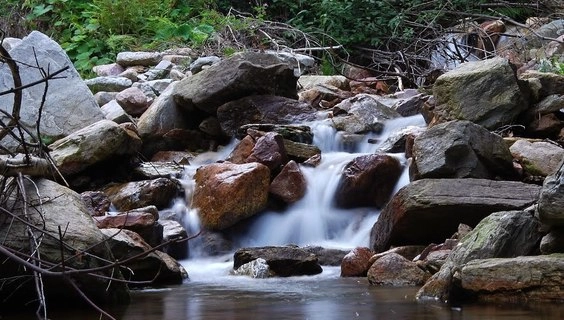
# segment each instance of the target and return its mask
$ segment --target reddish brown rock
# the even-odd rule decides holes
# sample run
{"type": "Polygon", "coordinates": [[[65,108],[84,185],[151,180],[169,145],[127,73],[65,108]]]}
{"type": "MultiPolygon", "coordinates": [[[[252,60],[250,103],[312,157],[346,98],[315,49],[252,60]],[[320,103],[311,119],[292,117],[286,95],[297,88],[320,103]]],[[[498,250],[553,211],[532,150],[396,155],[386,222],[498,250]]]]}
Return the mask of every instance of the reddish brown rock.
{"type": "Polygon", "coordinates": [[[297,163],[292,160],[287,163],[279,174],[275,177],[270,186],[269,191],[272,195],[287,203],[293,203],[301,199],[305,194],[307,186],[307,183],[297,163]]]}
{"type": "Polygon", "coordinates": [[[199,168],[195,175],[196,188],[193,197],[192,206],[199,209],[200,219],[204,228],[211,230],[221,230],[231,226],[241,220],[252,216],[266,207],[270,180],[270,170],[266,166],[259,163],[235,164],[226,162],[206,165],[199,168]]]}
{"type": "Polygon", "coordinates": [[[247,159],[247,162],[256,162],[264,164],[271,170],[277,170],[289,160],[284,145],[283,137],[279,134],[272,132],[268,132],[257,140],[255,145],[250,155],[247,159]]]}
{"type": "Polygon", "coordinates": [[[152,101],[147,97],[141,89],[134,87],[125,89],[116,95],[116,100],[121,107],[131,116],[140,116],[149,106],[152,101]]]}
{"type": "Polygon", "coordinates": [[[255,140],[249,135],[247,135],[237,144],[229,156],[226,160],[236,164],[246,163],[246,160],[251,154],[255,145],[255,140]]]}
{"type": "Polygon", "coordinates": [[[359,156],[345,166],[335,197],[336,202],[339,207],[347,208],[369,206],[382,207],[387,203],[402,172],[402,167],[398,160],[392,156],[381,154],[359,156]]]}
{"type": "Polygon", "coordinates": [[[114,228],[118,228],[131,229],[152,227],[155,223],[156,220],[152,213],[145,212],[130,212],[126,213],[121,213],[114,215],[97,216],[93,217],[96,223],[97,227],[101,229],[114,228]]]}
{"type": "Polygon", "coordinates": [[[430,275],[422,270],[413,262],[406,259],[400,255],[395,253],[389,253],[378,259],[374,262],[368,271],[368,280],[370,284],[375,285],[408,286],[416,286],[424,284],[430,275]]]}
{"type": "Polygon", "coordinates": [[[159,151],[153,155],[151,159],[152,162],[173,162],[182,165],[190,165],[189,161],[193,156],[191,153],[182,151],[159,151]]]}
{"type": "Polygon", "coordinates": [[[342,259],[341,266],[341,277],[359,277],[366,276],[369,268],[370,268],[370,258],[372,257],[373,253],[369,248],[365,247],[357,247],[351,251],[342,259]]]}
{"type": "Polygon", "coordinates": [[[88,191],[81,193],[81,197],[89,211],[92,216],[103,216],[110,209],[111,203],[110,199],[101,191],[88,191]]]}

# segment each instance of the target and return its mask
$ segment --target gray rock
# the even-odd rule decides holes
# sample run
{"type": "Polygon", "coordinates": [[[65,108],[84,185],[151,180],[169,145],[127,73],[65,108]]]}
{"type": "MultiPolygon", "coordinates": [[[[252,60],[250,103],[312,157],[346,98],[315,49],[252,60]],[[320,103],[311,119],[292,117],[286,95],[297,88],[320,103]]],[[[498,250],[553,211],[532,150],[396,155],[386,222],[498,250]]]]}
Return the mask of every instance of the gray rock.
{"type": "Polygon", "coordinates": [[[214,56],[207,56],[205,57],[201,57],[192,62],[189,67],[190,71],[192,74],[196,74],[203,70],[204,65],[205,66],[210,66],[221,61],[220,57],[214,56]]]}
{"type": "Polygon", "coordinates": [[[101,109],[104,114],[107,120],[111,120],[119,124],[129,122],[133,123],[134,119],[128,114],[125,111],[119,104],[116,100],[111,100],[111,101],[102,106],[101,109]]]}
{"type": "Polygon", "coordinates": [[[231,274],[235,275],[239,275],[248,276],[252,278],[256,278],[261,279],[268,278],[270,275],[270,268],[266,260],[262,258],[259,258],[244,264],[235,270],[233,270],[231,274]]]}
{"type": "Polygon", "coordinates": [[[417,293],[418,299],[431,298],[443,301],[459,298],[453,295],[453,275],[471,260],[493,258],[506,258],[532,254],[537,248],[538,243],[543,235],[539,230],[540,224],[531,211],[500,211],[492,214],[481,221],[471,232],[466,235],[454,249],[443,266],[417,293]]]}
{"type": "Polygon", "coordinates": [[[436,100],[435,115],[436,119],[441,121],[460,120],[468,120],[483,126],[488,129],[493,130],[505,125],[513,123],[514,119],[527,107],[513,70],[506,59],[497,57],[485,60],[463,63],[459,67],[440,76],[433,85],[433,93],[436,100]]]}
{"type": "Polygon", "coordinates": [[[322,272],[322,267],[318,264],[318,259],[315,254],[309,253],[300,248],[292,246],[268,246],[266,247],[242,248],[234,252],[234,265],[233,269],[237,269],[242,265],[251,261],[261,258],[265,259],[269,266],[274,276],[284,277],[302,275],[314,275],[322,272]]]}
{"type": "Polygon", "coordinates": [[[541,222],[548,225],[559,226],[564,226],[564,207],[564,158],[560,163],[557,172],[545,178],[540,194],[540,197],[538,202],[537,213],[541,222]]]}
{"type": "Polygon", "coordinates": [[[513,158],[506,144],[501,136],[494,134],[482,127],[469,121],[451,121],[433,126],[421,134],[415,139],[413,147],[413,160],[410,170],[412,180],[427,178],[475,178],[492,179],[497,177],[512,178],[516,176],[513,166],[513,158]]]}
{"type": "Polygon", "coordinates": [[[540,176],[545,177],[554,173],[558,170],[561,160],[564,159],[564,149],[558,145],[551,143],[542,141],[534,142],[527,141],[526,139],[520,139],[511,145],[510,149],[511,153],[516,160],[518,160],[526,173],[533,176],[540,176]]]}
{"type": "MultiPolygon", "coordinates": [[[[12,208],[12,214],[28,219],[30,224],[39,228],[33,232],[42,241],[38,248],[41,259],[49,263],[59,264],[62,254],[65,258],[65,267],[75,269],[96,268],[111,264],[115,259],[105,241],[105,237],[96,226],[79,194],[48,179],[23,180],[23,186],[27,191],[26,205],[22,202],[21,194],[15,195],[16,189],[5,193],[7,201],[6,208],[12,208]],[[63,230],[65,246],[60,245],[59,230],[63,230]],[[41,204],[32,209],[28,204],[41,204]],[[27,207],[26,214],[21,210],[27,207]],[[82,253],[78,259],[76,253],[82,253]]],[[[97,276],[111,277],[122,280],[120,268],[116,267],[96,272],[96,276],[84,275],[80,277],[73,277],[73,280],[89,298],[99,304],[112,303],[128,303],[130,294],[125,283],[97,276]]],[[[26,304],[38,297],[32,281],[28,281],[33,274],[30,269],[26,270],[9,259],[3,259],[0,277],[4,279],[12,277],[12,281],[5,282],[0,293],[1,304],[9,303],[11,307],[26,304]],[[16,299],[10,298],[17,291],[16,299]]],[[[30,254],[30,240],[27,235],[26,226],[17,219],[12,219],[4,212],[0,224],[0,235],[3,247],[10,248],[17,252],[30,254]]],[[[50,277],[45,283],[45,291],[48,299],[59,300],[64,297],[66,303],[75,302],[80,299],[75,291],[71,289],[62,277],[50,277]]]]}
{"type": "MultiPolygon", "coordinates": [[[[33,31],[9,52],[12,58],[19,62],[19,71],[23,86],[42,79],[41,73],[34,67],[38,61],[41,68],[52,73],[64,67],[70,68],[60,74],[58,79],[49,80],[49,86],[45,104],[43,105],[40,125],[41,139],[46,144],[50,143],[86,126],[105,118],[92,94],[81,78],[63,49],[54,41],[45,35],[37,31],[33,31]]],[[[39,110],[44,92],[44,83],[25,89],[23,93],[22,107],[19,114],[20,118],[20,123],[32,133],[36,133],[39,110]]],[[[0,88],[12,88],[14,84],[8,65],[5,63],[0,66],[0,88]]],[[[14,94],[0,96],[0,109],[12,113],[14,94]]],[[[1,142],[2,146],[13,150],[18,146],[11,137],[7,135],[1,142]]],[[[6,124],[10,122],[4,115],[0,114],[0,120],[6,124]]],[[[30,137],[26,135],[26,141],[32,141],[30,137]]],[[[32,138],[37,141],[37,137],[32,138]]]]}
{"type": "Polygon", "coordinates": [[[97,163],[111,158],[118,155],[131,155],[136,153],[141,148],[141,141],[137,135],[130,132],[113,121],[105,119],[77,131],[68,136],[53,143],[49,146],[52,150],[50,154],[62,175],[68,175],[75,174],[97,163]]]}
{"type": "Polygon", "coordinates": [[[377,252],[383,252],[391,246],[408,245],[426,245],[430,243],[441,243],[456,232],[460,223],[466,224],[473,227],[481,220],[490,214],[497,211],[524,209],[537,201],[540,188],[539,186],[517,182],[467,178],[465,179],[423,179],[412,182],[398,191],[382,211],[372,229],[370,240],[370,247],[377,252]]]}
{"type": "Polygon", "coordinates": [[[540,250],[542,254],[564,253],[564,228],[553,227],[551,231],[546,235],[542,239],[540,245],[540,250]]]}
{"type": "Polygon", "coordinates": [[[181,80],[175,88],[174,97],[178,105],[189,111],[198,108],[214,116],[217,108],[226,103],[253,94],[265,94],[282,96],[290,98],[297,98],[296,79],[290,66],[273,55],[253,52],[247,52],[242,54],[238,54],[211,66],[204,71],[181,80]]]}
{"type": "Polygon", "coordinates": [[[116,62],[120,65],[124,67],[133,66],[155,66],[161,61],[163,54],[158,52],[121,52],[117,54],[116,62]]]}
{"type": "Polygon", "coordinates": [[[8,51],[12,50],[14,48],[21,43],[22,43],[22,39],[10,37],[7,37],[2,39],[2,46],[8,51]]]}
{"type": "Polygon", "coordinates": [[[394,110],[383,104],[376,98],[370,95],[365,94],[361,94],[345,100],[335,106],[333,110],[333,115],[332,122],[334,127],[339,131],[344,131],[350,133],[364,133],[371,132],[380,133],[383,129],[385,121],[392,119],[401,117],[401,115],[394,110]]]}
{"type": "Polygon", "coordinates": [[[112,92],[119,92],[128,88],[131,87],[133,82],[129,79],[124,77],[113,77],[115,76],[109,77],[99,77],[88,79],[84,81],[93,94],[101,91],[112,92]]]}

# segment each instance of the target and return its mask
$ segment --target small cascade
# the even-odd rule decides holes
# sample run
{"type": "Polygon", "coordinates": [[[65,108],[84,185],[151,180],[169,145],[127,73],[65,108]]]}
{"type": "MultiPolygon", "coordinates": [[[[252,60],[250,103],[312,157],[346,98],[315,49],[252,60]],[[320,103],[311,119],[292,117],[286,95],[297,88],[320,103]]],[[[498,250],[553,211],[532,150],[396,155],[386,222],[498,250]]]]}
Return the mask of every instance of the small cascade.
{"type": "MultiPolygon", "coordinates": [[[[305,197],[282,212],[264,212],[257,217],[249,220],[245,233],[235,236],[235,243],[238,247],[294,244],[301,245],[317,245],[333,248],[349,248],[368,245],[370,231],[380,212],[373,208],[341,209],[335,207],[333,200],[343,168],[349,162],[360,155],[375,153],[389,135],[409,126],[421,126],[425,124],[421,116],[413,116],[388,121],[382,133],[377,136],[367,135],[364,140],[353,148],[359,152],[343,151],[351,147],[344,143],[341,134],[336,132],[327,122],[318,122],[310,124],[314,133],[314,144],[322,150],[322,159],[317,168],[302,166],[301,169],[307,181],[307,189],[305,197]],[[377,142],[369,144],[369,139],[377,142]]],[[[207,153],[196,157],[186,169],[184,183],[187,194],[184,215],[184,221],[188,232],[193,234],[200,229],[197,211],[189,208],[191,193],[194,188],[193,176],[200,165],[224,159],[228,156],[236,142],[229,146],[224,148],[218,153],[207,153]]],[[[410,182],[405,169],[395,190],[410,182]]],[[[197,256],[197,240],[190,243],[191,257],[197,256]]],[[[403,154],[393,154],[405,165],[406,161],[403,154]]]]}

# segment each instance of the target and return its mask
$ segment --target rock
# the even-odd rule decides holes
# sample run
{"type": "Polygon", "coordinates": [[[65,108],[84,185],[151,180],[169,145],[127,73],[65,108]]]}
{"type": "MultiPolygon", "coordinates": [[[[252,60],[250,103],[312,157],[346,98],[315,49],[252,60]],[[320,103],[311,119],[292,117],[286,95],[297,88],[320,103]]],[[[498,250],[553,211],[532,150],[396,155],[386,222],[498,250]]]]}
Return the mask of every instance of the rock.
{"type": "Polygon", "coordinates": [[[553,227],[551,231],[541,239],[540,248],[541,253],[544,254],[560,253],[564,253],[564,228],[553,227]]]}
{"type": "Polygon", "coordinates": [[[93,67],[92,70],[96,75],[100,77],[111,76],[117,76],[126,70],[120,65],[116,63],[112,63],[110,64],[98,65],[93,67]]]}
{"type": "Polygon", "coordinates": [[[113,77],[97,77],[85,80],[84,82],[88,87],[93,94],[95,94],[102,91],[107,92],[119,92],[131,87],[133,82],[129,79],[124,77],[117,76],[117,77],[111,76],[113,77]]]}
{"type": "Polygon", "coordinates": [[[347,254],[343,258],[341,264],[341,270],[340,277],[363,277],[367,275],[368,270],[371,266],[370,259],[374,253],[370,249],[366,247],[357,247],[352,250],[347,254]]]}
{"type": "Polygon", "coordinates": [[[355,94],[349,91],[342,90],[334,86],[326,85],[328,84],[322,85],[315,85],[314,87],[304,91],[300,91],[298,94],[298,100],[306,103],[317,109],[328,109],[333,108],[337,104],[348,98],[353,97],[355,94]]]}
{"type": "MultiPolygon", "coordinates": [[[[68,66],[67,70],[58,75],[57,79],[49,80],[49,87],[45,102],[42,107],[41,103],[44,92],[44,83],[22,90],[22,107],[19,113],[21,123],[29,132],[36,133],[40,106],[42,119],[40,125],[41,139],[46,145],[84,127],[104,119],[103,115],[92,94],[81,78],[63,49],[54,41],[47,36],[37,31],[33,31],[16,46],[9,51],[11,58],[17,61],[21,80],[24,85],[40,80],[42,76],[35,66],[38,60],[40,67],[52,73],[68,66]]],[[[0,67],[0,88],[12,88],[14,85],[11,72],[7,64],[3,63],[0,67]]],[[[12,113],[14,94],[0,95],[0,110],[12,113]]],[[[1,142],[2,146],[14,152],[19,146],[10,136],[5,136],[1,142]]],[[[7,125],[10,121],[6,116],[0,113],[0,120],[7,125]]],[[[26,141],[32,141],[29,136],[25,134],[26,141]]],[[[39,139],[34,137],[35,142],[39,139]]]]}
{"type": "Polygon", "coordinates": [[[175,259],[184,259],[188,258],[188,242],[186,241],[175,242],[174,240],[186,239],[188,236],[186,229],[178,222],[173,220],[165,220],[161,219],[156,222],[163,227],[163,243],[171,241],[169,244],[164,247],[162,251],[166,253],[175,259]]]}
{"type": "Polygon", "coordinates": [[[537,201],[540,190],[539,186],[517,182],[466,178],[468,179],[426,179],[414,181],[398,191],[382,211],[372,229],[370,239],[370,247],[377,252],[381,252],[392,246],[407,245],[411,244],[426,245],[430,243],[440,243],[456,232],[459,224],[463,223],[473,227],[481,220],[495,211],[514,210],[526,208],[537,201]]]}
{"type": "Polygon", "coordinates": [[[141,148],[141,139],[135,134],[114,122],[109,120],[101,120],[71,134],[64,138],[60,139],[49,145],[51,150],[50,154],[62,175],[69,175],[78,173],[95,164],[119,156],[133,155],[141,148]]]}
{"type": "Polygon", "coordinates": [[[301,163],[306,161],[314,157],[321,157],[321,150],[316,146],[311,144],[295,142],[284,138],[284,146],[289,159],[301,163]]]}
{"type": "Polygon", "coordinates": [[[235,136],[239,140],[243,139],[248,133],[249,128],[250,129],[263,132],[274,132],[280,134],[284,139],[289,140],[296,142],[309,144],[313,144],[313,133],[310,126],[304,125],[299,125],[267,124],[248,124],[240,127],[235,136]]]}
{"type": "Polygon", "coordinates": [[[371,285],[402,286],[418,286],[424,284],[429,277],[429,274],[422,270],[413,262],[406,259],[400,255],[395,253],[388,253],[374,262],[370,267],[367,273],[368,280],[371,285]]]}
{"type": "Polygon", "coordinates": [[[315,254],[317,256],[319,264],[323,266],[340,266],[343,258],[348,252],[347,250],[335,249],[330,248],[326,248],[319,246],[306,246],[301,248],[307,252],[315,254]]]}
{"type": "Polygon", "coordinates": [[[204,65],[205,66],[210,66],[221,61],[220,57],[214,56],[208,56],[204,57],[200,57],[190,64],[189,69],[190,67],[190,71],[193,75],[198,73],[203,70],[204,65]]]}
{"type": "Polygon", "coordinates": [[[22,43],[23,40],[18,38],[10,37],[5,37],[2,42],[1,45],[8,51],[10,51],[17,46],[22,43]]]}
{"type": "Polygon", "coordinates": [[[120,92],[116,95],[116,100],[121,107],[130,115],[136,117],[140,116],[149,106],[151,104],[152,100],[147,97],[139,88],[132,87],[124,90],[120,92]]]}
{"type": "Polygon", "coordinates": [[[230,154],[225,160],[237,164],[241,164],[246,163],[248,158],[253,150],[254,146],[255,146],[255,142],[254,138],[249,135],[247,135],[236,145],[230,154]]]}
{"type": "Polygon", "coordinates": [[[504,125],[513,123],[515,119],[527,106],[518,84],[515,73],[506,59],[497,57],[492,59],[463,63],[458,67],[438,77],[433,87],[433,94],[436,100],[435,115],[436,121],[442,122],[453,120],[467,120],[480,125],[490,130],[494,130],[504,125]]]}
{"type": "Polygon", "coordinates": [[[254,95],[231,101],[220,106],[217,110],[217,117],[220,123],[222,129],[228,136],[236,136],[240,127],[250,124],[294,124],[314,120],[316,117],[314,108],[307,104],[293,99],[279,96],[263,95],[254,95]]]}
{"type": "Polygon", "coordinates": [[[140,229],[151,228],[155,225],[156,220],[153,214],[145,212],[137,212],[129,212],[114,214],[110,214],[102,216],[95,216],[93,217],[96,224],[99,229],[116,228],[123,228],[135,231],[135,229],[140,229]]]}
{"type": "Polygon", "coordinates": [[[146,180],[160,178],[182,178],[185,169],[184,165],[180,164],[176,162],[143,162],[138,166],[134,168],[134,172],[135,176],[142,180],[146,180]]]}
{"type": "Polygon", "coordinates": [[[119,124],[129,122],[134,123],[135,121],[119,104],[116,100],[111,100],[111,101],[102,106],[101,109],[106,119],[111,120],[119,124]]]}
{"type": "Polygon", "coordinates": [[[453,282],[453,275],[468,262],[476,259],[499,258],[507,258],[533,254],[543,234],[539,231],[540,223],[530,211],[500,211],[491,214],[480,222],[475,229],[465,236],[455,248],[439,271],[421,288],[417,294],[418,299],[430,298],[442,301],[450,301],[462,298],[456,290],[453,282]]]}
{"type": "Polygon", "coordinates": [[[261,94],[274,95],[297,99],[296,83],[297,79],[294,75],[291,67],[274,55],[255,52],[248,52],[234,55],[213,65],[205,70],[180,81],[173,93],[175,101],[186,110],[200,109],[214,116],[218,107],[230,101],[236,100],[252,94],[261,94]]]}
{"type": "Polygon", "coordinates": [[[94,97],[98,105],[101,107],[115,99],[115,96],[119,93],[117,92],[110,92],[100,91],[95,94],[94,97]]]}
{"type": "Polygon", "coordinates": [[[385,120],[388,120],[401,117],[397,112],[381,103],[373,96],[365,94],[361,94],[345,100],[335,106],[333,110],[333,116],[332,121],[335,128],[339,131],[345,131],[349,133],[364,133],[371,132],[380,133],[383,129],[385,120]]]}
{"type": "Polygon", "coordinates": [[[397,158],[383,154],[374,154],[356,157],[344,167],[335,195],[336,206],[346,208],[371,206],[381,208],[387,203],[402,172],[402,167],[397,158]]]}
{"type": "Polygon", "coordinates": [[[427,130],[427,128],[416,126],[408,126],[403,129],[395,131],[388,136],[384,142],[380,145],[378,149],[380,152],[391,153],[405,153],[407,158],[412,157],[412,153],[407,150],[412,150],[412,146],[408,149],[409,141],[413,142],[416,137],[417,137],[427,130]]]}
{"type": "Polygon", "coordinates": [[[231,274],[235,275],[239,275],[248,276],[252,278],[264,279],[270,277],[270,268],[266,260],[262,258],[258,258],[242,265],[231,273],[231,274]]]}
{"type": "Polygon", "coordinates": [[[542,223],[552,226],[564,226],[564,211],[562,210],[564,203],[564,158],[560,163],[557,172],[546,177],[541,190],[537,208],[537,215],[542,223]]]}
{"type": "Polygon", "coordinates": [[[564,126],[564,122],[554,113],[550,113],[534,117],[534,120],[527,125],[526,131],[529,136],[536,137],[547,137],[552,138],[556,137],[564,126]]]}
{"type": "Polygon", "coordinates": [[[168,208],[174,199],[180,194],[182,188],[178,182],[167,178],[157,178],[157,179],[138,181],[116,184],[106,187],[103,191],[110,199],[113,205],[120,211],[126,211],[151,205],[155,206],[159,209],[168,208]]]}
{"type": "Polygon", "coordinates": [[[297,163],[292,160],[287,163],[282,169],[280,173],[274,178],[270,185],[269,190],[270,194],[288,204],[293,203],[301,199],[305,195],[307,187],[307,182],[297,163]]]}
{"type": "Polygon", "coordinates": [[[151,159],[151,162],[155,162],[174,163],[178,165],[190,165],[190,160],[194,157],[191,153],[182,151],[160,151],[155,153],[151,159]]]}
{"type": "Polygon", "coordinates": [[[564,149],[556,144],[542,141],[540,142],[530,142],[524,139],[520,139],[511,145],[510,150],[513,156],[522,166],[526,173],[532,176],[540,176],[545,177],[554,173],[558,170],[561,160],[564,159],[564,149]]]}
{"type": "Polygon", "coordinates": [[[269,266],[273,276],[283,277],[303,275],[314,275],[322,272],[322,267],[319,265],[317,257],[315,255],[297,247],[287,246],[278,247],[272,246],[266,246],[268,247],[241,248],[234,253],[234,265],[233,269],[237,269],[242,265],[251,261],[261,258],[265,259],[269,266]]]}
{"type": "Polygon", "coordinates": [[[339,75],[333,75],[329,76],[323,75],[303,75],[298,78],[298,83],[300,87],[300,91],[303,91],[311,89],[319,85],[327,85],[335,87],[342,90],[350,90],[349,84],[349,80],[345,76],[339,75]]]}
{"type": "Polygon", "coordinates": [[[554,254],[552,255],[506,258],[479,259],[471,261],[462,267],[457,277],[464,292],[476,297],[480,301],[520,303],[530,303],[535,301],[562,303],[564,294],[564,254],[554,254]]]}
{"type": "MultiPolygon", "coordinates": [[[[7,200],[5,204],[6,208],[12,208],[11,213],[28,220],[32,226],[36,226],[34,233],[41,242],[38,253],[44,262],[43,268],[48,269],[51,263],[59,264],[64,254],[66,268],[76,270],[108,266],[115,261],[114,257],[108,247],[104,236],[95,225],[79,194],[48,179],[23,179],[23,185],[27,195],[26,204],[41,204],[32,209],[22,202],[21,194],[16,195],[16,190],[3,190],[7,200]],[[59,231],[61,231],[66,245],[61,245],[59,231]],[[22,212],[24,207],[27,208],[26,213],[22,212]]],[[[129,302],[129,293],[126,284],[120,281],[111,281],[108,277],[123,279],[119,267],[111,267],[94,272],[93,276],[85,275],[72,279],[89,298],[98,304],[122,304],[129,302]]],[[[34,281],[28,281],[33,274],[30,269],[26,269],[2,255],[2,266],[0,270],[0,278],[13,280],[4,282],[0,295],[0,304],[3,310],[7,304],[12,309],[18,305],[30,307],[29,302],[38,299],[34,281]]],[[[30,254],[30,240],[27,235],[27,226],[17,219],[13,219],[7,213],[3,213],[0,222],[0,235],[3,247],[25,254],[30,254]]],[[[58,302],[71,303],[84,302],[62,277],[44,277],[46,298],[52,303],[58,302]]]]}
{"type": "Polygon", "coordinates": [[[564,94],[564,76],[549,72],[543,72],[530,70],[524,73],[519,78],[525,80],[529,83],[530,92],[531,90],[533,98],[536,98],[536,101],[540,101],[547,97],[551,95],[558,94],[564,94]]]}
{"type": "MultiPolygon", "coordinates": [[[[150,253],[138,259],[127,261],[126,260],[132,257],[151,250],[151,246],[144,241],[139,235],[132,231],[119,229],[103,229],[102,231],[106,236],[110,247],[117,260],[124,261],[125,270],[130,270],[125,275],[126,279],[133,281],[148,281],[153,285],[164,285],[181,284],[183,280],[188,278],[188,274],[184,268],[175,260],[165,253],[157,250],[150,253]]],[[[137,285],[146,287],[146,283],[137,285]]],[[[132,287],[137,284],[131,283],[132,287]]]]}
{"type": "Polygon", "coordinates": [[[158,52],[121,52],[117,54],[116,63],[124,67],[133,66],[152,66],[156,65],[161,61],[163,54],[158,52]]]}
{"type": "Polygon", "coordinates": [[[196,185],[192,204],[193,208],[198,208],[201,221],[203,227],[210,230],[221,230],[231,226],[239,221],[252,216],[266,207],[268,195],[268,189],[270,182],[270,170],[266,166],[259,163],[235,164],[227,163],[216,163],[202,166],[196,171],[195,178],[196,185]]]}
{"type": "Polygon", "coordinates": [[[103,192],[99,191],[85,191],[80,194],[83,201],[92,216],[102,216],[106,214],[109,210],[111,205],[111,201],[103,192]]]}
{"type": "Polygon", "coordinates": [[[286,152],[282,136],[273,132],[269,132],[257,139],[249,157],[246,160],[246,162],[257,162],[265,165],[273,172],[278,172],[279,169],[289,161],[286,152]]]}
{"type": "Polygon", "coordinates": [[[502,137],[492,133],[481,126],[468,121],[451,121],[433,126],[421,134],[414,140],[413,151],[413,160],[411,164],[410,171],[413,180],[425,178],[472,178],[493,179],[499,176],[507,178],[515,177],[516,173],[513,168],[513,158],[507,146],[502,137]]]}

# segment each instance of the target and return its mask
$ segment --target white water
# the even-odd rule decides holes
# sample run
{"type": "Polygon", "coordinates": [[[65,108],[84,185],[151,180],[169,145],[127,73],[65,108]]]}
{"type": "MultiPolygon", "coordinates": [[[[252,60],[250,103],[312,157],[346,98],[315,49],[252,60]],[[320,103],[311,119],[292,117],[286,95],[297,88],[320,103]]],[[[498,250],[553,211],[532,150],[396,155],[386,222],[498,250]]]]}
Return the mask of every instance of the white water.
{"type": "MultiPolygon", "coordinates": [[[[370,231],[380,212],[374,208],[344,209],[335,208],[333,199],[343,167],[358,155],[375,153],[389,135],[408,126],[425,126],[421,116],[389,120],[380,136],[366,136],[354,149],[361,152],[343,152],[344,147],[340,134],[324,122],[311,123],[314,134],[314,143],[322,150],[322,161],[316,168],[300,166],[307,182],[307,189],[305,197],[282,212],[265,212],[251,221],[247,233],[236,236],[235,241],[238,247],[293,244],[302,245],[318,245],[330,248],[339,248],[346,249],[358,246],[368,246],[370,231]],[[380,143],[372,144],[368,143],[368,139],[378,140],[380,143]]],[[[234,144],[217,153],[207,153],[193,160],[187,168],[184,183],[187,195],[186,203],[177,203],[178,210],[184,208],[187,231],[194,233],[200,229],[197,211],[189,208],[191,191],[194,187],[193,176],[197,167],[203,164],[226,158],[234,144]]],[[[409,182],[407,171],[405,170],[396,187],[396,191],[409,182]]],[[[406,161],[403,154],[394,154],[406,167],[406,161]]],[[[197,250],[191,249],[192,259],[197,250]]],[[[351,149],[349,144],[346,148],[351,149]]]]}

